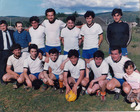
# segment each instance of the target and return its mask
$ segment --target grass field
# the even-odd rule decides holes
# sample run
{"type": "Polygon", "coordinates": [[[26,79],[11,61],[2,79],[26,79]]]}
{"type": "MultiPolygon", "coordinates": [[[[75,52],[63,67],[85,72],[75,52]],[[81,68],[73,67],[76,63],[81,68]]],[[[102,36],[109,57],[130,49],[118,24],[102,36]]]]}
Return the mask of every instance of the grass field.
{"type": "MultiPolygon", "coordinates": [[[[96,95],[90,96],[86,94],[85,96],[79,96],[77,100],[74,102],[67,102],[65,99],[65,94],[60,95],[59,92],[60,91],[52,91],[52,89],[50,88],[44,92],[41,92],[41,87],[40,89],[28,92],[23,89],[23,87],[22,85],[19,89],[15,90],[12,89],[12,85],[10,82],[7,86],[0,85],[0,112],[38,112],[57,111],[132,111],[134,110],[130,108],[130,104],[126,102],[123,101],[123,96],[120,96],[120,99],[117,101],[113,100],[113,98],[114,94],[107,94],[107,99],[105,102],[101,102],[99,97],[94,96],[96,95]]],[[[132,33],[132,40],[129,46],[128,45],[128,50],[129,54],[128,57],[132,59],[135,63],[139,71],[140,69],[140,51],[139,53],[140,45],[140,34],[139,30],[135,28],[132,33]]],[[[107,57],[108,51],[108,46],[105,40],[104,41],[100,49],[104,51],[107,57]]]]}

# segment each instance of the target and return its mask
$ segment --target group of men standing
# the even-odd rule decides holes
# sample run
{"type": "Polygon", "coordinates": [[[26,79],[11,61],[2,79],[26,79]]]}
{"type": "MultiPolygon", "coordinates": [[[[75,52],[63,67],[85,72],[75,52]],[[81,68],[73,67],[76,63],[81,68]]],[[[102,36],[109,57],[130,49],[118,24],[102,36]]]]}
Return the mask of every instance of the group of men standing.
{"type": "MultiPolygon", "coordinates": [[[[7,25],[6,21],[2,20],[0,22],[0,72],[0,79],[2,84],[10,81],[14,79],[18,80],[14,86],[16,89],[18,85],[24,82],[26,82],[28,88],[33,88],[32,82],[37,79],[41,79],[43,82],[43,88],[46,89],[49,85],[54,86],[54,89],[57,89],[58,84],[62,94],[64,92],[63,88],[66,87],[66,95],[71,89],[77,95],[77,90],[81,84],[82,89],[81,94],[84,95],[85,93],[90,94],[97,93],[97,95],[101,94],[101,100],[105,101],[106,89],[116,92],[114,99],[118,99],[122,86],[127,86],[127,84],[123,84],[125,80],[123,78],[124,73],[123,67],[125,62],[129,60],[127,50],[127,46],[130,41],[129,30],[129,26],[121,20],[122,14],[122,10],[115,8],[112,12],[114,22],[109,25],[107,31],[107,38],[109,45],[109,56],[104,59],[104,54],[99,48],[103,40],[103,31],[101,27],[98,23],[93,22],[95,15],[93,11],[87,11],[84,16],[86,20],[86,24],[82,25],[80,29],[75,26],[75,22],[76,18],[73,16],[68,16],[66,20],[66,24],[60,20],[55,18],[56,13],[54,9],[50,8],[45,11],[46,19],[39,25],[39,19],[36,15],[30,18],[31,27],[29,28],[29,32],[24,30],[22,27],[23,23],[19,21],[15,23],[17,31],[13,32],[13,31],[7,29],[7,25]],[[82,56],[84,60],[80,58],[80,54],[79,47],[83,41],[83,47],[82,56]],[[64,55],[60,55],[61,53],[61,40],[64,47],[64,55]],[[112,67],[114,74],[110,74],[109,65],[112,67]],[[89,75],[92,70],[94,78],[89,75]]],[[[135,71],[137,71],[135,67],[135,71]]]]}

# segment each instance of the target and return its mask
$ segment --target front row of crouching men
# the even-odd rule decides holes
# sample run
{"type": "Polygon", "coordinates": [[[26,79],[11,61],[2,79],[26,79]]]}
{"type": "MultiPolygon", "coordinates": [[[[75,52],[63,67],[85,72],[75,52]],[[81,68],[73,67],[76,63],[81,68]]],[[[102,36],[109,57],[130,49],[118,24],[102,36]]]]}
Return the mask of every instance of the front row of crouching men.
{"type": "Polygon", "coordinates": [[[135,107],[136,106],[135,110],[140,110],[140,106],[139,102],[140,98],[140,76],[139,72],[134,64],[129,58],[122,56],[120,47],[115,47],[111,48],[111,55],[104,59],[104,54],[101,50],[96,51],[93,55],[93,59],[90,59],[90,62],[86,65],[84,60],[80,58],[79,59],[79,54],[77,50],[70,50],[67,55],[60,55],[59,51],[58,50],[54,48],[49,51],[49,60],[46,61],[45,56],[38,57],[39,52],[37,45],[33,44],[30,45],[28,51],[30,52],[21,52],[21,48],[19,44],[13,44],[12,49],[13,55],[12,55],[8,58],[6,70],[7,72],[3,77],[3,81],[8,82],[13,81],[11,80],[16,79],[16,83],[14,83],[13,87],[17,89],[19,85],[23,83],[27,86],[24,88],[33,89],[33,82],[37,79],[39,79],[43,81],[43,85],[42,89],[45,90],[50,86],[52,86],[54,90],[60,88],[60,93],[64,93],[64,86],[66,89],[66,95],[71,89],[77,96],[77,91],[80,86],[82,88],[80,94],[84,95],[85,93],[90,94],[96,93],[97,96],[101,95],[101,100],[105,102],[106,96],[106,89],[110,91],[114,91],[115,92],[114,99],[118,100],[121,92],[121,88],[126,93],[127,97],[128,100],[132,102],[131,107],[135,107]],[[113,76],[110,72],[110,67],[111,67],[113,71],[113,76]],[[90,77],[94,74],[94,78],[90,77]]]}

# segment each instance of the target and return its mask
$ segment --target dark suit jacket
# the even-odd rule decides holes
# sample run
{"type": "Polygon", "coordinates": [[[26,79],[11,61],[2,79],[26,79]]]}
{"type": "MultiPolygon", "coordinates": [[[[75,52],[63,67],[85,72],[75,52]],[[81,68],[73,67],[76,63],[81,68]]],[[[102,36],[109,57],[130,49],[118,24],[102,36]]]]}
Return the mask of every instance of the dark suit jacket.
{"type": "MultiPolygon", "coordinates": [[[[0,29],[0,51],[4,49],[3,37],[2,32],[0,29]]],[[[14,40],[13,35],[14,31],[12,30],[8,30],[9,33],[12,41],[14,45],[14,40]]]]}

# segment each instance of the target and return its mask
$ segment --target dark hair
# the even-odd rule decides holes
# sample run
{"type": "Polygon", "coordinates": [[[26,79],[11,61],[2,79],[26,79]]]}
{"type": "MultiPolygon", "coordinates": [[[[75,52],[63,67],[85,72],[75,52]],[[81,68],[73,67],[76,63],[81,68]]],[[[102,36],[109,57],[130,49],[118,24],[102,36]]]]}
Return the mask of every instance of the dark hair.
{"type": "Polygon", "coordinates": [[[55,17],[56,13],[54,9],[52,8],[48,8],[45,12],[46,17],[48,12],[53,12],[55,17]]]}
{"type": "Polygon", "coordinates": [[[28,51],[29,53],[31,49],[36,49],[38,52],[38,46],[35,44],[30,44],[29,48],[28,46],[28,51]]]}
{"type": "Polygon", "coordinates": [[[104,54],[101,50],[97,50],[93,55],[94,58],[97,57],[99,58],[100,56],[103,60],[104,58],[104,54]]]}
{"type": "Polygon", "coordinates": [[[115,47],[111,47],[110,50],[111,51],[118,50],[120,55],[120,53],[122,53],[121,47],[117,46],[113,46],[115,47]]]}
{"type": "Polygon", "coordinates": [[[91,16],[92,16],[93,19],[95,17],[95,13],[92,11],[87,11],[84,15],[85,18],[91,16]]]}
{"type": "Polygon", "coordinates": [[[123,14],[121,9],[119,8],[115,8],[114,10],[113,8],[112,15],[113,16],[117,13],[121,15],[122,17],[123,14]]]}
{"type": "Polygon", "coordinates": [[[134,67],[134,63],[131,61],[129,60],[125,62],[124,67],[124,72],[126,72],[125,68],[126,70],[128,67],[128,66],[132,65],[133,69],[134,67]]]}
{"type": "Polygon", "coordinates": [[[21,21],[17,21],[15,24],[16,28],[17,26],[18,23],[23,24],[21,21]]]}
{"type": "Polygon", "coordinates": [[[36,21],[38,24],[40,20],[39,21],[39,17],[35,16],[32,16],[29,20],[30,23],[32,23],[32,21],[36,21]]]}
{"type": "Polygon", "coordinates": [[[76,57],[79,58],[79,54],[77,50],[73,49],[71,49],[68,53],[68,58],[72,58],[70,57],[74,56],[76,57]]]}
{"type": "Polygon", "coordinates": [[[66,19],[66,21],[72,20],[71,21],[75,22],[76,19],[75,16],[68,16],[66,19]]]}
{"type": "Polygon", "coordinates": [[[6,24],[4,25],[8,26],[7,22],[5,20],[1,20],[0,22],[0,26],[2,24],[6,24]]]}
{"type": "Polygon", "coordinates": [[[54,54],[57,53],[55,54],[59,54],[59,51],[55,48],[53,48],[49,50],[49,54],[52,54],[50,53],[54,54]]]}
{"type": "Polygon", "coordinates": [[[20,44],[16,43],[17,44],[13,44],[11,47],[11,51],[14,51],[16,49],[20,49],[21,51],[21,47],[20,44]]]}

